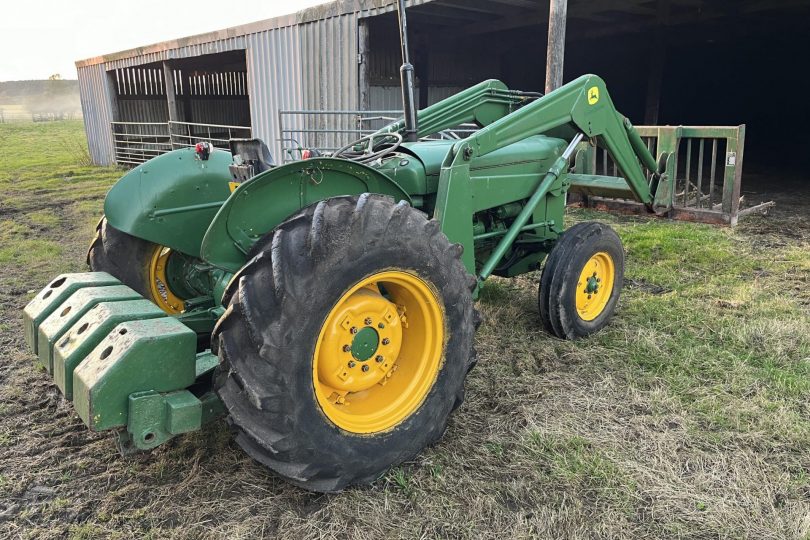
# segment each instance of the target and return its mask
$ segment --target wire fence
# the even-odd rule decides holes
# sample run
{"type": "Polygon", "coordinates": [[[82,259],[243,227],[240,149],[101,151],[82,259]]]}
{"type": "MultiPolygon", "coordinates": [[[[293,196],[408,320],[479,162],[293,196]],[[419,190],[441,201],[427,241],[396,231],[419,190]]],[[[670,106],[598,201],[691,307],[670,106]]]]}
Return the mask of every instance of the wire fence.
{"type": "Polygon", "coordinates": [[[83,118],[81,111],[61,111],[39,112],[32,112],[26,109],[13,107],[11,108],[0,108],[0,124],[5,123],[30,122],[48,122],[74,120],[83,118]]]}

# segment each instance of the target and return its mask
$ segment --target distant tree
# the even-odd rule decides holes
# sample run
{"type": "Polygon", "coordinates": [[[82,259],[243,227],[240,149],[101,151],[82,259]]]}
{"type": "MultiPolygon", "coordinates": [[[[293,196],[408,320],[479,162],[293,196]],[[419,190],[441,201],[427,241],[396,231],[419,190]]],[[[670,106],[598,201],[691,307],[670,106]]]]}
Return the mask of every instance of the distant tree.
{"type": "Polygon", "coordinates": [[[49,76],[48,79],[54,81],[54,80],[59,81],[57,80],[62,80],[62,76],[58,73],[57,73],[49,76]]]}

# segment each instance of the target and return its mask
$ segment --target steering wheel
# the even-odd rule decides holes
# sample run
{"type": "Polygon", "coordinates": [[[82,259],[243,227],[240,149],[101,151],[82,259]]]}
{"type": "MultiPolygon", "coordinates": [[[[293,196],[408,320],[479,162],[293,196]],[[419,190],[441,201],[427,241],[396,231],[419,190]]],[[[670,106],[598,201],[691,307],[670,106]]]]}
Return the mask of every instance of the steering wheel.
{"type": "Polygon", "coordinates": [[[332,157],[341,158],[364,163],[372,162],[396,151],[402,142],[403,138],[399,133],[391,132],[393,133],[375,133],[364,136],[340,148],[332,153],[332,157]],[[384,148],[377,150],[375,149],[384,144],[388,144],[384,148]],[[356,150],[354,148],[362,145],[362,149],[356,150]],[[393,140],[389,143],[388,140],[393,140]]]}

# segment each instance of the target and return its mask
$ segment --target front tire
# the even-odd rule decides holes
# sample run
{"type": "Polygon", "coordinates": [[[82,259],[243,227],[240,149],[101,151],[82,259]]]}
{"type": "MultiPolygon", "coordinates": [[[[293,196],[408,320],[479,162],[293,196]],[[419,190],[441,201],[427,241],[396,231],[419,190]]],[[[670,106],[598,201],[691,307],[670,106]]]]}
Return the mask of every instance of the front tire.
{"type": "Polygon", "coordinates": [[[226,408],[239,445],[255,459],[295,484],[312,491],[333,492],[352,484],[372,482],[393,466],[411,458],[442,436],[452,411],[463,401],[465,376],[474,363],[473,341],[476,319],[467,273],[460,260],[461,246],[450,244],[437,223],[411,207],[382,196],[365,194],[359,197],[338,197],[322,201],[293,215],[253,247],[252,258],[232,281],[222,300],[228,308],[214,331],[220,362],[214,385],[226,408]]]}
{"type": "Polygon", "coordinates": [[[554,246],[543,269],[538,295],[539,310],[544,327],[550,332],[562,339],[574,339],[587,336],[600,330],[607,324],[612,316],[619,298],[623,282],[624,253],[621,241],[618,236],[609,226],[596,222],[583,222],[575,225],[564,231],[554,246]]]}

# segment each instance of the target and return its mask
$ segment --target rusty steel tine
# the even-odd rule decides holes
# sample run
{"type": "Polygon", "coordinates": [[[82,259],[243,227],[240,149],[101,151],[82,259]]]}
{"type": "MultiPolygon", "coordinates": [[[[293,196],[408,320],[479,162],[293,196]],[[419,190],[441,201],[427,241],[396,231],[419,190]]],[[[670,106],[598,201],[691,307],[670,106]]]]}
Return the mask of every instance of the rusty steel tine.
{"type": "Polygon", "coordinates": [[[704,147],[704,139],[701,138],[699,144],[698,164],[697,173],[697,206],[698,208],[702,207],[702,185],[703,169],[704,147]]]}
{"type": "Polygon", "coordinates": [[[684,184],[683,206],[688,207],[688,199],[690,179],[691,165],[691,158],[692,140],[690,137],[687,141],[686,169],[685,175],[684,184]]]}
{"type": "Polygon", "coordinates": [[[716,169],[716,163],[718,140],[717,138],[713,138],[712,145],[711,165],[710,172],[709,202],[709,209],[713,208],[714,200],[715,177],[716,169]]]}

